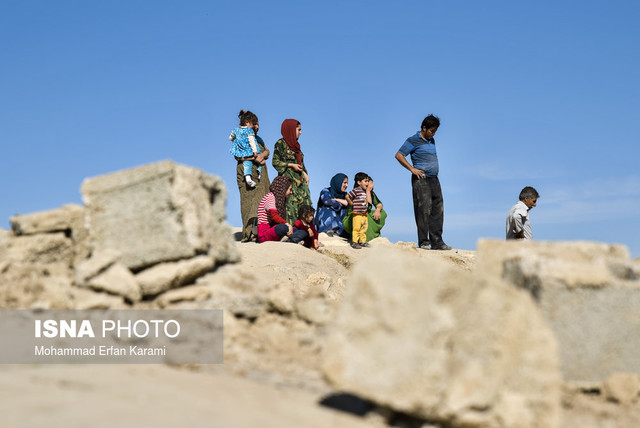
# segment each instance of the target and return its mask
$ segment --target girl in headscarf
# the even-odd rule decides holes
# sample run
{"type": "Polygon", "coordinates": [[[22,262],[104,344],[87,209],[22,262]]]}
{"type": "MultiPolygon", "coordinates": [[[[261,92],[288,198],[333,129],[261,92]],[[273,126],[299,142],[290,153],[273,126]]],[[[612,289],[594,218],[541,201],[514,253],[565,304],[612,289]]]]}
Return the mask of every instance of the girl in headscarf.
{"type": "Polygon", "coordinates": [[[288,223],[292,224],[296,221],[298,214],[298,210],[301,205],[312,205],[309,188],[309,177],[304,162],[304,156],[301,150],[298,139],[301,134],[301,125],[296,119],[285,119],[282,124],[281,131],[283,138],[279,139],[275,144],[272,162],[273,167],[277,170],[279,176],[283,176],[289,178],[291,185],[291,195],[287,198],[285,218],[288,223]]]}
{"type": "Polygon", "coordinates": [[[270,192],[263,197],[258,207],[258,242],[285,240],[289,240],[296,243],[306,237],[306,232],[296,229],[282,217],[286,210],[286,202],[291,193],[292,186],[290,181],[287,177],[281,176],[277,176],[272,182],[270,186],[270,192]]]}
{"type": "Polygon", "coordinates": [[[344,236],[345,234],[343,224],[343,220],[347,212],[348,203],[346,199],[346,192],[348,185],[348,179],[346,175],[342,173],[338,173],[331,178],[330,186],[322,190],[318,202],[318,208],[316,212],[315,221],[318,232],[324,232],[331,236],[335,235],[344,236]]]}

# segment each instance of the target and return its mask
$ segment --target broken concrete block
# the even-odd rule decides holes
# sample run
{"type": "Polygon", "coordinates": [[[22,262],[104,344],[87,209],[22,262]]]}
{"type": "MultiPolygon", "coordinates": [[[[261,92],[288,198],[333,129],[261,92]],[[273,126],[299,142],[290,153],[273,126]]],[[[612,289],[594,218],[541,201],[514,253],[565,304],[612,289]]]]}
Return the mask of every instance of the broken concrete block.
{"type": "Polygon", "coordinates": [[[640,346],[640,266],[632,261],[626,248],[622,246],[590,242],[533,242],[480,240],[478,244],[477,272],[500,278],[531,293],[558,339],[562,371],[565,380],[576,382],[600,382],[615,372],[630,372],[640,374],[640,359],[637,354],[640,346]]]}
{"type": "Polygon", "coordinates": [[[87,210],[87,223],[93,248],[98,250],[111,249],[120,252],[120,261],[135,272],[158,263],[189,258],[202,254],[209,254],[219,263],[238,260],[238,254],[232,239],[229,226],[224,221],[226,215],[225,211],[226,189],[221,179],[207,174],[200,170],[168,161],[156,163],[87,179],[83,182],[81,190],[87,210]]]}
{"type": "Polygon", "coordinates": [[[69,204],[56,209],[31,213],[22,215],[16,215],[10,219],[12,229],[16,235],[31,235],[40,233],[67,232],[70,237],[71,232],[78,224],[82,225],[84,222],[84,214],[85,210],[83,206],[75,204],[69,204]]]}
{"type": "Polygon", "coordinates": [[[356,265],[343,301],[337,311],[324,351],[324,374],[336,389],[354,394],[386,407],[415,417],[456,427],[530,427],[547,428],[557,426],[560,409],[561,382],[555,338],[528,294],[495,278],[481,277],[453,267],[444,261],[386,248],[372,248],[369,256],[356,265]]]}
{"type": "Polygon", "coordinates": [[[212,269],[214,265],[214,260],[208,256],[199,256],[191,259],[160,264],[147,269],[137,274],[136,279],[144,296],[151,296],[159,294],[165,291],[191,283],[212,269]]]}
{"type": "Polygon", "coordinates": [[[116,263],[100,274],[88,281],[85,286],[92,289],[102,291],[121,296],[132,302],[139,302],[142,298],[142,294],[139,286],[135,279],[134,275],[123,264],[116,263]]]}

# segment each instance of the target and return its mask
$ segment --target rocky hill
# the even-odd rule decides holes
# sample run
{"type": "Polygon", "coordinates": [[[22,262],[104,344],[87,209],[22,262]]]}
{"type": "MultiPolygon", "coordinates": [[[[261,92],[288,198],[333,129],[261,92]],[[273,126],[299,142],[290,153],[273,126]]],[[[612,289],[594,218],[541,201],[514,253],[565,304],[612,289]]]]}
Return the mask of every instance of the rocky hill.
{"type": "Polygon", "coordinates": [[[38,426],[46,421],[57,426],[172,426],[375,427],[640,427],[639,389],[640,265],[620,246],[582,242],[562,243],[480,242],[477,251],[424,251],[409,243],[391,243],[383,237],[372,241],[371,249],[353,250],[344,240],[320,234],[324,247],[318,252],[288,243],[241,244],[233,239],[234,231],[223,221],[226,190],[221,180],[197,170],[168,161],[85,180],[82,186],[84,204],[12,217],[12,231],[0,231],[0,309],[222,309],[224,313],[224,365],[0,365],[0,426],[38,426]]]}

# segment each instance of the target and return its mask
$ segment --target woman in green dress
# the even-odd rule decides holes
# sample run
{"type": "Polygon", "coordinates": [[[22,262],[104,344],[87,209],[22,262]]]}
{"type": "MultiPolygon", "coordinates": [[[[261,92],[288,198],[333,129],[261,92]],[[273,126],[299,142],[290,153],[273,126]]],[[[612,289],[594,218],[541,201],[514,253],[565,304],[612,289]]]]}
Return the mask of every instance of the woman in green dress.
{"type": "Polygon", "coordinates": [[[304,162],[304,156],[301,151],[298,139],[301,133],[301,124],[296,119],[285,119],[282,124],[281,131],[283,138],[279,139],[275,144],[272,160],[272,164],[280,176],[284,176],[290,179],[292,186],[292,194],[287,198],[286,209],[286,220],[289,224],[293,224],[297,220],[298,214],[298,210],[301,205],[312,205],[309,188],[309,177],[304,162]]]}

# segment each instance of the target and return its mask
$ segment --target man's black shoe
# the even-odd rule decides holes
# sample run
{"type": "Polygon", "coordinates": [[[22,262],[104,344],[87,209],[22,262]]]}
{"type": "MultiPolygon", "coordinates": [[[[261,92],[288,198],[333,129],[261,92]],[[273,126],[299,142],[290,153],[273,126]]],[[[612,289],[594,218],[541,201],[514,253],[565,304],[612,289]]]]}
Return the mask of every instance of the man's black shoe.
{"type": "Polygon", "coordinates": [[[431,247],[432,250],[451,250],[452,248],[452,247],[448,245],[443,242],[443,243],[431,247]]]}

